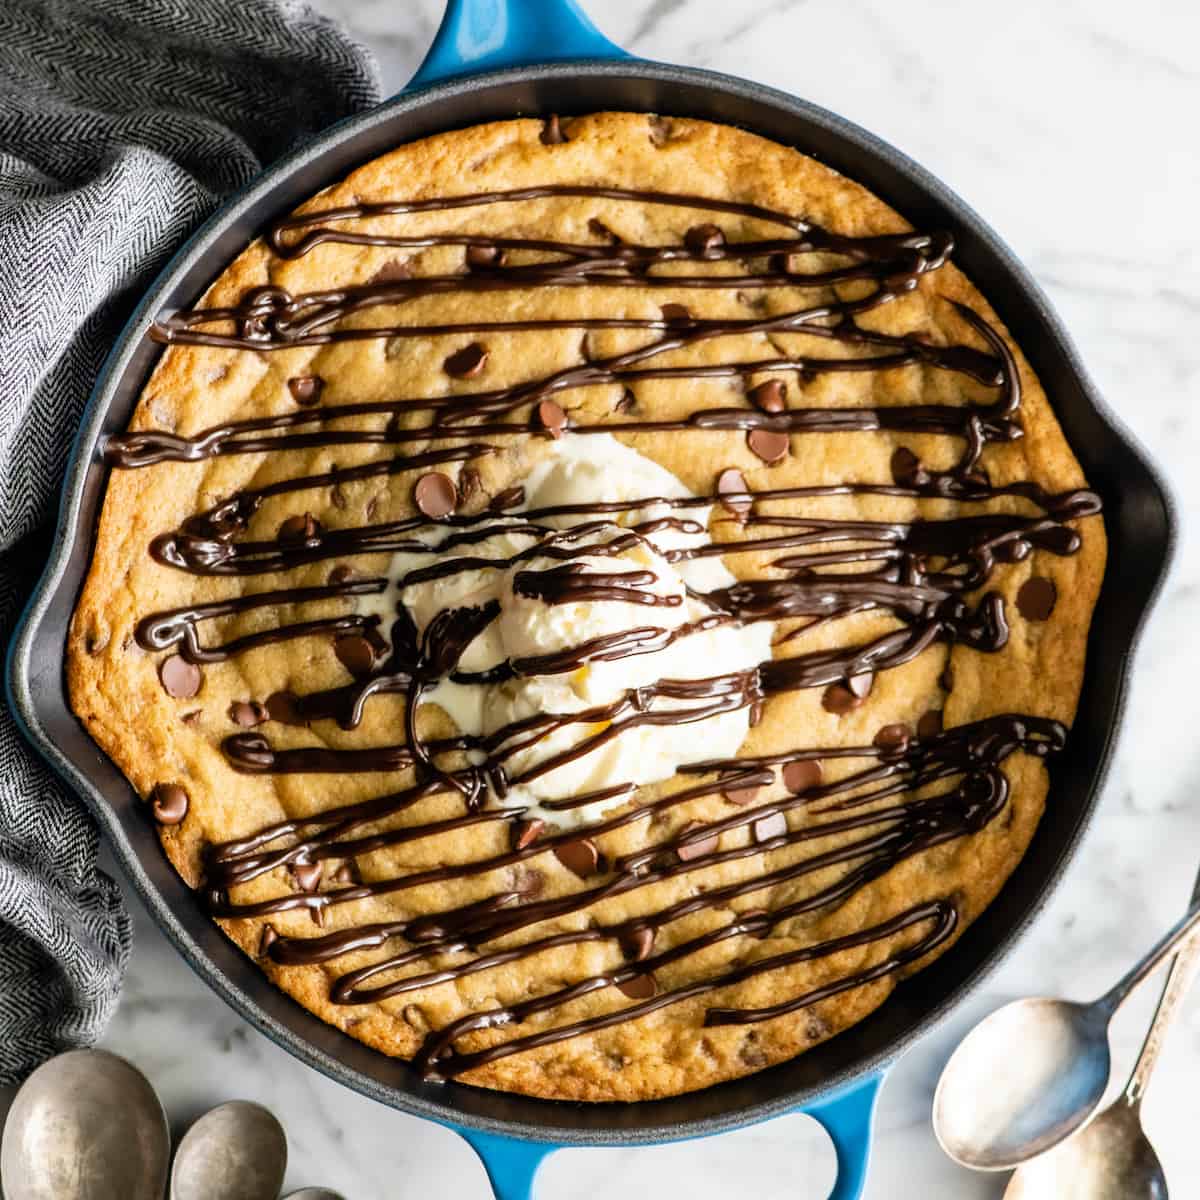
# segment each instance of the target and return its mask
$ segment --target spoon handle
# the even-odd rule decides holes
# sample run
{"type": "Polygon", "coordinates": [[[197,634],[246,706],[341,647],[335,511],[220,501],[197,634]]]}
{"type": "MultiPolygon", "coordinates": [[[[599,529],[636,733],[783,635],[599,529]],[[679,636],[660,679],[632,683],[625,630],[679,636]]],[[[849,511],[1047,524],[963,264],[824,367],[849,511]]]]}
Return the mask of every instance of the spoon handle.
{"type": "MultiPolygon", "coordinates": [[[[1200,967],[1200,933],[1185,942],[1173,961],[1150,1026],[1124,1093],[1125,1100],[1131,1106],[1136,1106],[1141,1100],[1157,1062],[1168,1031],[1200,967]]],[[[1193,904],[1200,900],[1200,877],[1198,877],[1192,897],[1193,904]]]]}
{"type": "Polygon", "coordinates": [[[1151,974],[1164,958],[1200,924],[1200,901],[1192,905],[1184,916],[1164,935],[1144,957],[1103,996],[1097,1002],[1097,1007],[1108,1010],[1110,1014],[1115,1012],[1133,990],[1151,974]]]}

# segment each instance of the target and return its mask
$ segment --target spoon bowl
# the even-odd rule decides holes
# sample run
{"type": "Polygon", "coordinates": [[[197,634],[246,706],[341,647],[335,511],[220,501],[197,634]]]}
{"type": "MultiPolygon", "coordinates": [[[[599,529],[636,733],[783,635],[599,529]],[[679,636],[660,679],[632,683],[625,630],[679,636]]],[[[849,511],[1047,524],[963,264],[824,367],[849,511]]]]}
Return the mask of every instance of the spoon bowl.
{"type": "Polygon", "coordinates": [[[1168,1195],[1165,1174],[1157,1156],[1142,1129],[1137,1106],[1122,1098],[1100,1115],[1076,1136],[1026,1164],[1017,1171],[1004,1194],[1004,1200],[1167,1200],[1168,1195]]]}
{"type": "Polygon", "coordinates": [[[1036,998],[1010,1003],[979,1024],[960,1045],[945,1068],[934,1098],[934,1129],[945,1152],[961,1164],[979,1170],[1006,1170],[1052,1147],[1085,1123],[1103,1097],[1111,1069],[1107,1030],[1112,1011],[1102,1005],[1036,998]]]}
{"type": "Polygon", "coordinates": [[[103,1050],[75,1050],[55,1057],[34,1071],[19,1090],[10,1109],[0,1145],[0,1176],[6,1200],[160,1200],[166,1185],[170,1143],[168,1126],[160,1100],[143,1074],[124,1059],[103,1050]]]}
{"type": "Polygon", "coordinates": [[[341,1194],[325,1188],[317,1187],[309,1187],[291,1193],[283,1200],[344,1200],[341,1194]]]}
{"type": "MultiPolygon", "coordinates": [[[[1141,1178],[1147,1190],[1079,1191],[1078,1196],[1132,1200],[1158,1200],[1166,1194],[1160,1165],[1140,1126],[1140,1100],[1161,1049],[1163,1038],[1200,963],[1200,936],[1191,937],[1200,924],[1200,878],[1188,911],[1107,993],[1088,1005],[1053,999],[1028,999],[1009,1004],[979,1024],[958,1047],[944,1070],[934,1097],[933,1122],[936,1136],[948,1155],[963,1165],[980,1170],[1004,1170],[1038,1158],[1085,1126],[1103,1098],[1111,1068],[1107,1030],[1112,1017],[1126,999],[1176,947],[1187,942],[1174,960],[1153,1021],[1122,1101],[1109,1110],[1097,1132],[1080,1146],[1109,1147],[1095,1171],[1096,1188],[1109,1187],[1108,1179],[1141,1178]]],[[[1075,1147],[1043,1169],[1058,1174],[1060,1164],[1079,1161],[1075,1147]]],[[[1034,1194],[1060,1200],[1069,1193],[1052,1188],[1034,1194]]],[[[1014,1179],[1013,1186],[1034,1186],[1014,1179]]]]}
{"type": "Polygon", "coordinates": [[[277,1200],[283,1183],[287,1159],[286,1136],[278,1120],[263,1106],[247,1101],[234,1101],[220,1105],[201,1116],[188,1130],[178,1147],[171,1175],[171,1200],[277,1200]]]}

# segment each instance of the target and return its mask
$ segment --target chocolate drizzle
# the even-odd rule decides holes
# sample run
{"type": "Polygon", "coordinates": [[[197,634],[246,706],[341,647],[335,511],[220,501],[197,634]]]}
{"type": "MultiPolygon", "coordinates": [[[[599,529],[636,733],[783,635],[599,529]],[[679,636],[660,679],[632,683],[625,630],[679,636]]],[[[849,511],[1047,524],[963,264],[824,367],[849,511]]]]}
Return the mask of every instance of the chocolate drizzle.
{"type": "MultiPolygon", "coordinates": [[[[294,402],[275,415],[223,423],[190,435],[150,429],[110,437],[103,453],[116,469],[335,446],[417,447],[364,464],[281,480],[233,494],[156,537],[149,550],[162,565],[198,576],[279,574],[329,558],[342,564],[326,586],[284,587],[147,615],[135,631],[143,650],[170,653],[175,675],[297,637],[335,639],[355,678],[341,688],[287,696],[290,720],[358,726],[371,697],[394,693],[404,700],[404,741],[393,745],[277,747],[262,730],[230,734],[221,747],[234,770],[261,774],[415,772],[410,788],[279,823],[208,850],[204,896],[214,915],[238,920],[305,908],[316,921],[361,899],[469,879],[488,893],[452,909],[304,937],[263,934],[261,953],[282,966],[329,963],[354,952],[381,950],[384,956],[339,975],[330,994],[337,1005],[369,1004],[579,943],[612,943],[620,965],[430,1030],[417,1060],[427,1078],[449,1078],[502,1057],[609,1027],[762,974],[862,946],[885,946],[868,965],[765,1009],[707,1008],[707,1026],[761,1022],[912,967],[952,938],[960,917],[951,899],[923,901],[866,929],[738,963],[681,985],[667,968],[727,939],[803,935],[796,919],[835,906],[913,854],[984,829],[1008,804],[1005,758],[1061,750],[1066,730],[1055,721],[1011,713],[944,730],[940,715],[857,748],[817,747],[685,767],[683,787],[567,832],[484,801],[589,753],[638,725],[673,724],[746,708],[756,715],[774,694],[823,687],[829,713],[856,708],[877,676],[942,643],[995,653],[1010,636],[1004,601],[988,588],[999,565],[1079,550],[1077,522],[1101,510],[1090,490],[1050,493],[1033,482],[992,484],[981,460],[986,446],[1020,439],[1020,376],[1006,341],[969,307],[953,305],[975,346],[876,332],[859,323],[945,265],[954,243],[946,232],[847,237],[754,204],[600,186],[556,186],[319,210],[281,220],[264,238],[276,258],[297,259],[326,244],[464,249],[461,273],[384,272],[368,283],[294,295],[276,285],[253,288],[231,306],[174,312],[153,327],[157,341],[262,352],[366,338],[417,339],[465,335],[444,369],[457,380],[444,395],[333,403],[319,376],[289,380],[294,402]],[[327,529],[305,515],[268,537],[243,535],[271,499],[406,472],[463,467],[454,500],[468,501],[481,487],[473,463],[517,438],[740,430],[764,462],[777,462],[795,436],[881,431],[955,438],[959,457],[948,470],[928,469],[908,447],[895,451],[890,480],[748,490],[740,471],[714,469],[713,496],[592,502],[522,510],[523,490],[464,514],[449,500],[399,520],[327,529]],[[786,625],[778,651],[817,625],[871,610],[887,613],[894,626],[862,643],[778,655],[750,670],[691,680],[662,679],[583,712],[538,714],[488,734],[421,741],[415,717],[421,694],[446,677],[469,686],[640,655],[723,624],[769,621],[786,625]],[[403,611],[390,630],[349,610],[348,600],[384,592],[386,579],[360,576],[343,564],[361,554],[432,553],[433,562],[408,571],[401,586],[516,565],[515,593],[550,604],[621,602],[645,607],[645,621],[556,653],[511,660],[481,673],[460,670],[460,656],[499,611],[496,605],[442,611],[419,637],[403,611]],[[395,319],[397,307],[414,298],[535,289],[721,289],[731,295],[783,290],[784,309],[765,316],[700,318],[673,301],[656,317],[603,316],[418,324],[395,319]],[[705,215],[674,245],[623,241],[594,219],[595,243],[468,233],[408,235],[379,232],[378,218],[566,198],[671,207],[705,215]],[[666,560],[770,552],[769,574],[700,595],[707,615],[667,630],[652,615],[683,600],[654,590],[653,570],[600,569],[585,559],[616,555],[663,529],[706,532],[688,513],[719,501],[744,535],[663,552],[666,560]],[[488,334],[568,329],[643,331],[644,344],[505,387],[464,390],[489,364],[488,334]],[[836,409],[794,402],[819,375],[912,368],[949,373],[993,393],[989,400],[836,409]],[[511,936],[658,882],[756,857],[762,870],[620,922],[572,924],[513,945],[511,936]],[[778,502],[832,496],[883,496],[1007,505],[970,515],[903,521],[819,518],[778,511],[778,502]],[[373,851],[486,825],[507,826],[501,853],[381,879],[371,872],[373,851]],[[740,404],[645,420],[630,385],[649,380],[751,379],[769,371],[740,404]],[[832,342],[832,353],[662,366],[659,357],[735,335],[797,334],[832,342]],[[203,624],[258,610],[290,610],[321,601],[339,613],[285,620],[221,642],[200,639],[203,624]],[[599,1015],[520,1033],[529,1020],[608,987],[630,1002],[599,1015]],[[573,391],[600,385],[623,389],[610,422],[578,421],[563,408],[573,391]],[[595,727],[574,744],[509,777],[516,754],[570,724],[595,727]],[[730,814],[660,835],[675,806],[722,795],[730,814]],[[303,886],[269,900],[237,899],[241,884],[287,868],[303,886]],[[644,820],[645,848],[609,860],[597,838],[644,820]],[[768,911],[758,893],[820,872],[818,890],[768,911]],[[725,923],[672,942],[661,933],[694,912],[729,909],[725,923]],[[393,824],[435,797],[458,794],[461,813],[415,824],[393,824]],[[535,539],[509,558],[483,557],[470,548],[502,533],[535,539]],[[736,241],[712,217],[775,225],[778,236],[736,241]],[[568,868],[577,877],[567,894],[543,895],[543,878],[568,868]],[[820,763],[844,757],[863,764],[827,783],[820,763]],[[668,514],[618,529],[612,519],[651,506],[668,514]],[[564,532],[551,522],[566,515],[588,518],[564,532]]],[[[543,802],[549,812],[638,798],[631,783],[543,802]]],[[[1023,588],[1022,604],[1040,620],[1054,607],[1050,582],[1038,576],[1023,588]]],[[[246,701],[244,727],[282,718],[266,697],[246,701]]]]}

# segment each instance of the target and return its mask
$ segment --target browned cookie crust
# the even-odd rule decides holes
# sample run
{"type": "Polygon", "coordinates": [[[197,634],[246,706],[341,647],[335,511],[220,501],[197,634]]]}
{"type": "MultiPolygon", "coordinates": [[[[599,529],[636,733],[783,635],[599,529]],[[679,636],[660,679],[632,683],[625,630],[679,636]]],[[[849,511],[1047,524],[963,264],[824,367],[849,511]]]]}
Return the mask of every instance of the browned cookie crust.
{"type": "MultiPolygon", "coordinates": [[[[129,427],[170,436],[117,442],[92,565],[70,632],[67,667],[73,709],[159,817],[164,848],[187,883],[204,891],[226,932],[301,1004],[369,1045],[480,1085],[569,1100],[639,1100],[693,1090],[779,1062],[847,1028],[884,1001],[898,980],[946,948],[994,896],[1028,846],[1047,797],[1044,761],[1075,713],[1090,617],[1105,566],[1104,527],[1039,382],[985,300],[949,262],[937,237],[851,242],[910,228],[877,197],[806,156],[735,129],[690,120],[612,113],[561,121],[561,143],[531,119],[496,123],[422,140],[368,163],[299,211],[550,187],[534,198],[313,223],[280,232],[279,253],[257,240],[221,275],[200,304],[235,309],[228,319],[178,320],[129,427]],[[370,697],[356,722],[296,712],[297,698],[332,692],[342,702],[387,665],[378,630],[356,617],[355,584],[386,573],[389,560],[353,531],[426,517],[474,516],[525,478],[551,441],[595,425],[625,425],[619,437],[703,496],[728,493],[709,524],[715,542],[794,539],[724,556],[740,580],[779,580],[805,601],[778,625],[774,665],[737,694],[760,713],[741,751],[740,791],[714,770],[643,788],[618,814],[654,807],[583,841],[525,829],[489,805],[475,822],[461,793],[350,753],[404,742],[405,696],[398,688],[370,697]],[[429,421],[483,392],[522,399],[498,416],[459,406],[465,428],[515,421],[532,430],[449,437],[429,421]],[[680,373],[625,382],[605,365],[636,347],[676,338],[650,360],[680,373]],[[329,411],[364,404],[354,417],[193,438],[232,423],[329,411]],[[569,900],[621,880],[623,858],[648,849],[639,886],[616,886],[586,905],[569,900]],[[236,612],[177,619],[146,632],[151,615],[232,599],[236,612]],[[627,192],[659,191],[733,202],[726,209],[641,201],[627,192]],[[587,286],[544,276],[562,254],[530,240],[592,248],[565,259],[587,286]],[[857,606],[851,574],[874,570],[893,593],[857,606]],[[232,454],[212,447],[229,437],[292,438],[284,447],[232,454]],[[597,363],[599,372],[548,394],[536,382],[597,363]],[[799,516],[832,523],[833,542],[798,539],[799,516]],[[738,411],[718,428],[676,427],[697,412],[738,411]],[[892,364],[824,369],[818,361],[892,355],[892,364]],[[793,560],[831,549],[868,551],[860,562],[793,560]],[[860,414],[842,433],[800,410],[860,414]],[[928,522],[988,516],[930,542],[928,522]],[[717,287],[664,284],[669,275],[732,277],[717,287]],[[282,292],[309,300],[295,320],[279,319],[282,292]],[[284,569],[212,573],[255,556],[284,569]],[[433,973],[422,986],[372,999],[403,978],[433,973]],[[439,821],[449,830],[406,839],[386,835],[439,821]],[[503,321],[551,323],[537,330],[472,328],[503,321]],[[449,325],[460,330],[405,337],[399,327],[449,325]],[[830,681],[809,669],[823,651],[837,667],[830,681]],[[646,246],[678,250],[673,261],[645,260],[646,246]],[[347,975],[387,959],[395,966],[358,980],[347,975]],[[496,1028],[449,1026],[491,1012],[496,1028]],[[391,882],[424,872],[432,882],[396,890],[391,882]],[[582,186],[615,189],[611,196],[554,192],[582,186]],[[245,597],[277,591],[280,602],[248,606],[245,597]],[[623,320],[619,328],[578,325],[595,316],[623,320]],[[213,507],[256,490],[258,503],[213,507]],[[699,368],[775,362],[734,373],[699,368]],[[538,953],[499,953],[544,938],[538,953]],[[279,641],[271,630],[313,623],[279,641]]],[[[417,726],[424,741],[454,734],[448,718],[427,705],[417,726]]],[[[471,774],[451,753],[442,767],[471,774]]]]}

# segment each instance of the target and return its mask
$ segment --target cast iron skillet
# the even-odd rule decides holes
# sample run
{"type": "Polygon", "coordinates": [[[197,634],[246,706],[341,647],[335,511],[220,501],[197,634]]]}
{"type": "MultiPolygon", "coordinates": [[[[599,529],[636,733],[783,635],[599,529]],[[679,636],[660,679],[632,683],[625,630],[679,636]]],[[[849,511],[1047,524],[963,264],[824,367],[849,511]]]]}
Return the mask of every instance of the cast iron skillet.
{"type": "Polygon", "coordinates": [[[263,175],[200,230],[163,272],[117,342],[85,413],[66,481],[54,551],[11,648],[8,675],[10,702],[31,741],[88,802],[147,907],[190,964],[247,1020],[308,1064],[368,1096],[458,1129],[480,1154],[501,1200],[527,1200],[538,1163],[555,1146],[649,1143],[707,1135],[802,1108],[824,1123],[837,1148],[839,1179],[832,1200],[857,1200],[864,1185],[874,1099],[886,1065],[943,1017],[1010,948],[1048,896],[1076,845],[1104,777],[1121,711],[1132,650],[1170,559],[1174,537],[1173,502],[1143,453],[1107,411],[1044,295],[1004,243],[958,197],[898,151],[831,113],[773,90],[723,75],[631,59],[596,32],[572,0],[452,0],[427,59],[404,93],[373,111],[343,123],[263,175]],[[681,1098],[627,1105],[579,1105],[534,1100],[462,1086],[425,1084],[410,1068],[343,1036],[282,994],[219,932],[169,866],[125,778],[97,748],[67,708],[62,668],[67,624],[87,566],[106,474],[97,449],[104,435],[123,429],[159,351],[145,335],[156,313],[190,303],[264,225],[363,162],[401,143],[440,131],[522,114],[587,112],[607,109],[685,115],[741,126],[814,155],[884,197],[919,228],[951,228],[958,242],[957,261],[986,295],[1032,361],[1092,484],[1103,496],[1113,564],[1093,619],[1081,705],[1067,750],[1052,766],[1052,803],[1028,853],[996,901],[950,951],[910,981],[870,1018],[790,1064],[681,1098]]]}

